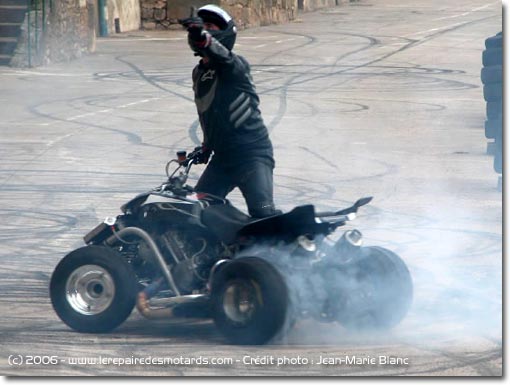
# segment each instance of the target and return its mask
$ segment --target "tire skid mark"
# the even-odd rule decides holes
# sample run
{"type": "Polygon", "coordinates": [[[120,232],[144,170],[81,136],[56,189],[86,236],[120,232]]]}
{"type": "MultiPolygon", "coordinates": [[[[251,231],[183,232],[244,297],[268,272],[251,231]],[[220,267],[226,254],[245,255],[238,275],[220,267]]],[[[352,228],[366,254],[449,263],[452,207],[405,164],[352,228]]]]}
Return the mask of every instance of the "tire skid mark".
{"type": "MultiPolygon", "coordinates": [[[[124,187],[120,186],[113,187],[109,186],[105,186],[101,188],[93,187],[75,186],[75,187],[65,184],[62,186],[58,186],[59,193],[96,194],[113,194],[111,193],[120,194],[136,194],[140,193],[140,189],[136,189],[131,186],[124,187]]],[[[35,186],[31,184],[26,185],[20,184],[19,184],[2,187],[2,191],[9,192],[40,192],[55,193],[56,186],[54,184],[44,185],[39,185],[35,186]]]]}
{"type": "MultiPolygon", "coordinates": [[[[38,107],[45,104],[43,103],[38,105],[32,106],[29,109],[33,114],[58,122],[77,125],[78,127],[74,128],[70,134],[65,137],[67,139],[77,134],[83,134],[83,127],[87,127],[119,134],[125,136],[131,144],[146,146],[152,148],[167,149],[167,146],[145,143],[139,135],[128,131],[104,126],[87,122],[74,121],[63,118],[60,118],[54,115],[48,114],[38,111],[38,107]]],[[[45,150],[38,154],[33,159],[25,161],[26,165],[31,164],[44,155],[59,141],[56,141],[48,145],[45,150]]],[[[2,183],[4,184],[10,180],[13,175],[11,175],[2,183]]],[[[82,99],[81,97],[76,99],[82,99]]]]}
{"type": "MultiPolygon", "coordinates": [[[[363,71],[349,71],[349,75],[405,75],[413,74],[422,75],[431,75],[435,74],[439,75],[450,74],[464,74],[466,71],[437,68],[432,68],[415,65],[414,66],[390,65],[370,65],[363,68],[363,71]],[[375,72],[367,72],[366,69],[373,69],[375,72]]],[[[323,72],[314,73],[312,69],[316,68],[322,71],[329,69],[341,68],[350,69],[353,65],[335,65],[335,66],[328,64],[321,65],[297,64],[268,64],[264,65],[254,65],[253,67],[258,71],[266,73],[283,74],[316,75],[330,75],[323,72]],[[305,68],[301,71],[295,70],[287,70],[291,68],[305,68]],[[265,67],[269,67],[269,69],[265,69],[265,67]]]]}
{"type": "Polygon", "coordinates": [[[307,147],[303,146],[299,146],[300,149],[312,155],[317,159],[321,160],[324,163],[337,170],[338,172],[339,168],[338,165],[332,162],[328,159],[320,154],[319,154],[312,150],[307,147]]]}
{"type": "Polygon", "coordinates": [[[343,32],[339,32],[340,35],[346,36],[357,37],[362,38],[368,40],[368,44],[365,46],[358,49],[339,56],[335,61],[333,66],[336,67],[339,62],[344,59],[357,53],[374,48],[375,46],[379,46],[382,42],[380,40],[372,36],[358,34],[343,32]]]}
{"type": "MultiPolygon", "coordinates": [[[[134,144],[142,145],[157,148],[167,148],[166,146],[154,145],[143,143],[141,137],[131,132],[90,123],[76,122],[72,120],[57,117],[54,115],[48,114],[38,111],[38,107],[45,104],[41,103],[42,104],[31,106],[29,109],[33,114],[53,121],[77,124],[82,128],[82,126],[118,133],[127,137],[128,141],[134,144]]],[[[134,69],[141,77],[154,86],[157,86],[157,84],[144,76],[143,72],[137,68],[134,64],[130,63],[119,56],[116,59],[124,63],[134,69]]],[[[30,160],[25,163],[30,164],[47,153],[52,146],[50,145],[41,153],[40,153],[30,160]]],[[[190,99],[182,95],[163,88],[164,91],[189,101],[190,99]]],[[[90,101],[90,97],[80,97],[72,100],[73,101],[86,99],[90,101]]],[[[11,179],[14,175],[10,175],[0,186],[1,187],[11,179]]],[[[78,133],[79,128],[77,128],[67,137],[72,136],[78,133]]],[[[107,98],[112,99],[116,97],[108,95],[107,98]]],[[[69,99],[65,101],[69,103],[69,99]]]]}
{"type": "MultiPolygon", "coordinates": [[[[503,357],[502,356],[502,349],[490,349],[480,352],[476,352],[476,358],[466,358],[464,353],[452,353],[445,350],[432,348],[420,345],[418,349],[425,351],[444,357],[449,361],[454,361],[450,364],[441,364],[437,367],[426,369],[411,370],[410,372],[406,372],[406,375],[418,375],[433,374],[439,372],[455,369],[459,369],[468,367],[472,368],[482,376],[491,376],[500,375],[500,372],[496,372],[498,369],[488,367],[486,362],[503,357]]],[[[411,348],[416,348],[415,344],[408,346],[411,348]]]]}
{"type": "Polygon", "coordinates": [[[0,209],[0,212],[4,218],[8,218],[13,220],[6,221],[1,227],[2,231],[0,235],[0,239],[4,245],[10,241],[32,237],[36,234],[50,238],[56,234],[71,230],[77,226],[78,220],[76,216],[36,210],[24,209],[0,209]]]}
{"type": "MultiPolygon", "coordinates": [[[[288,86],[293,80],[302,75],[300,74],[289,78],[284,81],[283,85],[277,88],[279,91],[279,103],[276,115],[273,118],[269,124],[267,124],[269,134],[277,126],[284,117],[287,107],[287,98],[288,86]]],[[[261,65],[271,58],[285,54],[287,52],[295,50],[316,43],[317,39],[316,37],[299,33],[267,30],[271,32],[284,35],[296,36],[304,38],[308,40],[303,43],[275,53],[273,52],[260,60],[261,65]]],[[[258,94],[264,94],[269,93],[265,90],[258,94]]],[[[259,64],[254,64],[251,68],[255,68],[259,64]]]]}
{"type": "MultiPolygon", "coordinates": [[[[111,132],[120,134],[126,137],[129,142],[133,144],[142,144],[142,140],[140,136],[136,134],[118,129],[106,127],[101,125],[93,124],[89,122],[85,122],[71,121],[65,118],[61,118],[54,115],[45,113],[38,111],[38,107],[45,104],[41,102],[41,104],[29,107],[29,110],[35,115],[49,119],[54,121],[61,122],[69,124],[77,125],[79,126],[72,130],[71,136],[83,133],[80,129],[84,127],[83,126],[111,132]]],[[[49,145],[45,152],[51,147],[49,145]]]]}
{"type": "MultiPolygon", "coordinates": [[[[140,76],[140,69],[137,71],[133,69],[133,71],[117,71],[94,73],[93,77],[99,81],[112,80],[118,80],[147,82],[147,78],[152,85],[161,83],[174,84],[185,87],[189,85],[190,76],[184,76],[184,71],[188,71],[188,68],[183,66],[182,71],[174,72],[168,69],[164,69],[147,71],[143,71],[143,77],[140,76]]],[[[171,69],[174,70],[175,66],[171,69]]]]}
{"type": "MultiPolygon", "coordinates": [[[[286,175],[275,174],[275,187],[282,189],[286,189],[295,192],[294,196],[284,192],[279,195],[282,201],[299,202],[303,202],[323,199],[327,200],[331,198],[336,190],[330,181],[321,183],[298,177],[293,177],[286,175]],[[297,187],[293,184],[289,185],[288,183],[280,184],[281,179],[286,179],[301,182],[298,184],[304,187],[297,187]]],[[[371,175],[358,176],[354,177],[337,177],[335,180],[335,184],[340,184],[346,182],[353,182],[362,180],[380,178],[398,173],[399,166],[377,159],[357,156],[359,157],[373,162],[384,167],[384,171],[375,173],[371,175]]],[[[324,159],[316,158],[323,162],[326,160],[324,159]]],[[[327,164],[332,165],[332,163],[327,164]]]]}
{"type": "MultiPolygon", "coordinates": [[[[293,85],[295,80],[302,76],[308,76],[308,74],[299,73],[290,77],[280,86],[273,89],[267,89],[261,92],[261,94],[267,94],[274,90],[279,90],[280,95],[279,98],[279,106],[275,117],[271,121],[267,127],[270,133],[281,121],[285,115],[287,108],[288,90],[291,85],[293,85]]],[[[294,189],[301,200],[306,200],[306,197],[311,197],[308,199],[320,199],[321,197],[316,194],[311,195],[309,189],[298,189],[291,187],[290,190],[294,189]]],[[[319,193],[323,198],[332,196],[335,189],[330,183],[325,183],[320,186],[325,190],[329,192],[329,194],[319,193]]],[[[290,49],[284,51],[288,52],[291,50],[315,43],[317,41],[312,37],[304,35],[294,34],[295,35],[304,36],[308,38],[309,41],[297,47],[293,47],[290,49]]],[[[368,109],[369,106],[357,104],[362,109],[368,109]]],[[[266,58],[273,58],[274,54],[266,58]]],[[[282,188],[289,188],[289,186],[282,186],[282,188]]],[[[284,52],[280,52],[276,55],[280,55],[284,52]]],[[[324,157],[320,160],[324,161],[324,157]]],[[[265,58],[262,63],[266,60],[265,58]]]]}
{"type": "MultiPolygon", "coordinates": [[[[406,50],[422,44],[432,39],[447,33],[463,27],[489,19],[495,16],[490,16],[474,20],[465,22],[447,29],[432,33],[424,38],[417,40],[413,40],[401,47],[391,52],[384,54],[379,57],[358,65],[354,65],[348,68],[326,74],[320,75],[301,81],[292,83],[292,85],[300,84],[319,79],[327,78],[369,66],[375,63],[381,62],[388,58],[406,50]]],[[[467,83],[466,86],[470,88],[478,87],[467,83]]],[[[358,35],[361,37],[368,37],[364,35],[358,35]]]]}
{"type": "MultiPolygon", "coordinates": [[[[152,346],[156,348],[161,345],[161,335],[165,335],[179,339],[178,343],[187,344],[197,341],[203,343],[202,338],[206,336],[206,343],[212,345],[221,344],[221,341],[211,325],[207,330],[203,328],[181,328],[170,325],[165,326],[166,332],[162,332],[153,324],[145,321],[137,323],[133,320],[128,320],[124,327],[119,328],[117,332],[111,335],[101,336],[100,349],[110,346],[118,348],[120,342],[113,339],[120,335],[124,337],[127,333],[128,338],[123,339],[120,344],[124,345],[128,344],[137,348],[141,346],[152,346]],[[147,342],[142,338],[131,341],[130,338],[139,336],[144,337],[155,337],[147,342]],[[210,335],[218,340],[208,340],[210,335]]],[[[433,374],[438,371],[466,367],[472,365],[474,369],[489,376],[492,369],[484,362],[501,357],[501,352],[494,349],[480,353],[477,360],[471,360],[450,352],[445,358],[449,361],[459,358],[463,358],[462,364],[435,362],[439,369],[430,368],[418,369],[418,373],[425,374],[433,374]]],[[[46,323],[47,327],[54,332],[50,339],[44,331],[39,334],[33,332],[33,324],[12,331],[16,333],[23,334],[24,342],[28,340],[34,343],[39,343],[46,341],[54,347],[61,343],[70,347],[75,346],[69,341],[75,341],[76,333],[70,332],[61,323],[55,331],[55,319],[46,323]],[[59,335],[63,338],[54,338],[59,335]]],[[[309,180],[302,179],[299,187],[295,191],[307,193],[311,184],[309,180]]],[[[86,367],[72,368],[85,375],[90,374],[97,374],[97,370],[91,367],[88,371],[86,367]]],[[[314,192],[319,195],[322,193],[324,198],[330,198],[326,195],[335,191],[330,189],[325,192],[321,190],[324,184],[319,184],[314,192]]],[[[81,341],[85,355],[94,355],[89,353],[89,344],[96,342],[92,339],[87,341],[81,341]]],[[[402,374],[414,373],[412,371],[396,369],[392,371],[402,374]]],[[[19,300],[25,299],[26,293],[21,293],[19,300]]],[[[349,371],[350,374],[359,373],[359,369],[349,371]]],[[[120,353],[130,356],[133,351],[120,353]]],[[[117,367],[112,371],[120,373],[117,367]]],[[[409,347],[416,349],[415,344],[409,347]]],[[[31,298],[32,303],[38,303],[31,298]]],[[[31,347],[31,342],[26,344],[31,347]]],[[[442,350],[436,350],[441,354],[442,350]]]]}
{"type": "MultiPolygon", "coordinates": [[[[362,101],[380,102],[384,101],[385,102],[391,102],[408,104],[432,107],[429,109],[424,109],[424,111],[442,111],[447,109],[448,108],[444,105],[433,103],[412,101],[399,99],[389,99],[385,98],[384,100],[378,99],[371,99],[363,98],[362,101]]],[[[354,99],[350,99],[351,101],[354,99]]]]}
{"type": "MultiPolygon", "coordinates": [[[[129,143],[137,145],[143,145],[153,147],[161,147],[163,146],[151,145],[143,142],[142,138],[137,134],[128,131],[87,122],[72,120],[67,119],[69,118],[61,118],[51,114],[40,112],[39,108],[47,103],[41,103],[41,104],[30,107],[30,111],[35,115],[59,122],[81,126],[74,129],[70,136],[83,133],[84,132],[79,131],[83,126],[100,130],[119,134],[126,137],[129,143]]],[[[88,97],[84,98],[80,97],[72,100],[88,99],[86,100],[105,100],[97,96],[92,99],[88,97]]],[[[119,96],[109,96],[108,94],[107,99],[114,99],[119,96]]],[[[132,120],[132,118],[124,118],[127,119],[132,120]]],[[[65,101],[69,103],[69,100],[65,101]]]]}
{"type": "MultiPolygon", "coordinates": [[[[155,78],[154,76],[150,76],[146,75],[144,71],[132,63],[123,58],[123,56],[119,56],[115,59],[131,67],[137,75],[146,82],[155,87],[166,92],[183,99],[187,101],[193,102],[193,99],[186,96],[182,94],[177,93],[164,87],[158,84],[162,82],[161,78],[155,78]]],[[[190,138],[194,144],[198,145],[202,142],[198,137],[198,133],[199,123],[197,118],[190,125],[188,129],[188,133],[190,138]]],[[[167,83],[171,84],[175,84],[182,85],[187,81],[188,77],[183,77],[178,79],[178,81],[168,81],[167,83]]],[[[126,73],[120,73],[118,72],[108,76],[122,76],[126,73]]]]}
{"type": "MultiPolygon", "coordinates": [[[[271,89],[264,90],[263,93],[267,93],[273,90],[280,89],[280,105],[276,117],[271,122],[269,126],[272,129],[280,122],[284,115],[286,110],[286,106],[287,94],[289,87],[298,84],[308,82],[315,79],[316,78],[309,79],[309,78],[299,81],[295,81],[296,77],[288,79],[282,86],[271,89]]],[[[317,78],[321,78],[333,76],[343,72],[349,71],[355,68],[361,68],[383,60],[418,43],[417,41],[413,41],[403,47],[401,47],[395,51],[384,55],[380,58],[372,60],[359,66],[352,67],[325,75],[320,75],[316,77],[317,78]]],[[[368,46],[361,49],[362,50],[366,49],[378,44],[378,40],[372,37],[368,46]]],[[[351,179],[343,181],[353,181],[365,179],[368,177],[363,177],[359,178],[351,179]]],[[[391,165],[392,173],[395,173],[397,169],[397,165],[391,165]]],[[[343,55],[344,58],[351,53],[347,53],[343,55]]],[[[369,37],[361,35],[360,37],[368,38],[369,37]]],[[[453,84],[462,84],[460,81],[453,84]]],[[[352,51],[357,53],[360,49],[352,51]]],[[[387,175],[386,173],[382,175],[387,175]]]]}
{"type": "Polygon", "coordinates": [[[276,179],[278,182],[274,185],[281,189],[290,191],[290,194],[283,191],[279,197],[286,202],[304,202],[308,203],[313,199],[328,199],[336,192],[335,188],[329,183],[323,183],[311,182],[308,180],[303,178],[285,175],[278,175],[276,179]],[[279,184],[282,179],[293,181],[291,183],[279,184]]]}
{"type": "Polygon", "coordinates": [[[276,31],[266,30],[266,31],[284,35],[294,36],[301,37],[307,40],[303,43],[283,50],[279,50],[278,52],[269,54],[259,62],[264,63],[268,60],[273,58],[276,56],[280,56],[288,52],[290,52],[303,47],[309,46],[317,42],[317,38],[315,36],[307,35],[300,33],[291,32],[285,31],[276,31]]]}
{"type": "Polygon", "coordinates": [[[164,87],[150,77],[146,76],[143,70],[138,67],[134,64],[124,58],[125,54],[121,56],[118,56],[114,59],[123,63],[134,70],[141,78],[149,84],[165,92],[182,99],[188,101],[193,102],[193,99],[164,87]]]}

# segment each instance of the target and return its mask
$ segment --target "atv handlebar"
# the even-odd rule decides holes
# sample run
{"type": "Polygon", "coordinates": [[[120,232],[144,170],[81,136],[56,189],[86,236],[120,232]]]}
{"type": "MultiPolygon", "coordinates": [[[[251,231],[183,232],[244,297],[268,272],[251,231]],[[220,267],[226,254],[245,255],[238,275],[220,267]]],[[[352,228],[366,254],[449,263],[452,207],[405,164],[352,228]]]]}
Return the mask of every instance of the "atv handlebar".
{"type": "Polygon", "coordinates": [[[167,182],[160,186],[157,190],[163,190],[172,191],[179,195],[185,195],[193,192],[193,187],[186,185],[186,182],[192,165],[199,163],[201,152],[200,148],[198,148],[188,154],[184,151],[179,151],[176,153],[177,157],[176,159],[171,159],[166,165],[165,171],[168,178],[167,182]],[[169,168],[172,163],[177,163],[178,165],[172,173],[170,174],[169,168]],[[175,175],[183,166],[185,170],[181,171],[176,177],[175,175]]]}
{"type": "Polygon", "coordinates": [[[177,158],[169,161],[166,166],[166,173],[168,178],[172,178],[175,173],[182,167],[185,167],[183,174],[188,175],[192,165],[194,164],[198,164],[198,160],[200,155],[200,149],[196,149],[187,155],[185,150],[176,152],[177,158]],[[176,169],[169,175],[169,166],[173,163],[177,163],[178,165],[176,169]]]}
{"type": "Polygon", "coordinates": [[[186,155],[186,151],[181,151],[177,152],[177,160],[180,165],[186,167],[188,167],[190,163],[193,164],[197,164],[201,154],[201,149],[198,147],[190,153],[186,155]]]}

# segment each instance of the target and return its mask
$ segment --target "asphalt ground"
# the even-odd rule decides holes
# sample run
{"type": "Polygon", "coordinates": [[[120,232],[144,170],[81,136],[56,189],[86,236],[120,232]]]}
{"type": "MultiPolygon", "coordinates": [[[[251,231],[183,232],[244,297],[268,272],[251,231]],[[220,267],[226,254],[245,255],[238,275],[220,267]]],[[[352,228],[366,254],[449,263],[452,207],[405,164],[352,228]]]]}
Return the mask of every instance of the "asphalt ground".
{"type": "MultiPolygon", "coordinates": [[[[314,203],[320,209],[345,208],[361,196],[374,195],[373,203],[363,208],[353,226],[364,232],[365,244],[384,246],[398,253],[408,263],[415,285],[414,303],[405,321],[389,332],[354,335],[338,325],[301,320],[284,340],[264,347],[227,346],[210,321],[147,321],[135,312],[111,335],[79,334],[66,327],[53,312],[48,295],[49,278],[59,260],[82,243],[81,237],[107,216],[115,216],[126,200],[163,182],[165,162],[181,149],[191,149],[201,141],[191,89],[191,71],[197,60],[188,49],[184,31],[126,33],[98,40],[96,53],[71,62],[24,70],[0,67],[0,242],[0,293],[0,373],[9,376],[113,375],[148,376],[201,375],[224,376],[257,375],[283,376],[392,375],[489,376],[502,375],[502,198],[484,136],[485,105],[480,81],[481,59],[485,39],[501,30],[502,10],[500,2],[479,0],[445,1],[365,0],[298,16],[295,22],[240,31],[235,51],[249,60],[261,100],[261,110],[275,147],[275,202],[286,211],[299,204],[314,203]],[[172,358],[171,363],[132,364],[135,358],[172,358]],[[344,358],[344,363],[326,364],[324,358],[344,358]],[[401,359],[395,364],[384,363],[387,356],[401,359]],[[365,362],[351,362],[353,358],[366,358],[365,362]]],[[[229,198],[244,211],[241,195],[235,191],[229,198]]],[[[196,181],[202,169],[197,167],[190,182],[196,181]]]]}

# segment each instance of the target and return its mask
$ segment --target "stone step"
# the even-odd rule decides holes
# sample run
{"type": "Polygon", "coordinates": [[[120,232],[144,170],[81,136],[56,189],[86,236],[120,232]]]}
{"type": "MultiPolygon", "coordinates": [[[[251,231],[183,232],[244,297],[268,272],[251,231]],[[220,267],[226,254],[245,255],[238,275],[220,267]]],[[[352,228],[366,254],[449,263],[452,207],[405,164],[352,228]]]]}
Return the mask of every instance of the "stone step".
{"type": "Polygon", "coordinates": [[[11,59],[11,55],[4,55],[0,54],[0,65],[7,65],[9,64],[11,59]]]}
{"type": "Polygon", "coordinates": [[[17,45],[17,38],[10,38],[0,37],[0,55],[11,55],[14,51],[17,45]]]}
{"type": "Polygon", "coordinates": [[[0,23],[22,23],[24,19],[27,8],[26,6],[2,5],[0,5],[0,23]]]}
{"type": "Polygon", "coordinates": [[[19,36],[20,32],[21,23],[0,23],[0,37],[15,37],[19,36]]]}
{"type": "Polygon", "coordinates": [[[22,6],[26,8],[27,6],[27,0],[0,0],[0,6],[22,6]]]}

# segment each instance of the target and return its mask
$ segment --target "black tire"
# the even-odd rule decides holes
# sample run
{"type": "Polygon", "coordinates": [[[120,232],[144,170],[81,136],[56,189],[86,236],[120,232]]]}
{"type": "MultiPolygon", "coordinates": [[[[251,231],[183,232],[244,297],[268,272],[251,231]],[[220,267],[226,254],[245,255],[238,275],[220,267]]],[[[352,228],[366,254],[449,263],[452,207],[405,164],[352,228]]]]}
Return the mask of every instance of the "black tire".
{"type": "Polygon", "coordinates": [[[485,47],[489,49],[492,48],[501,48],[503,45],[503,37],[501,32],[496,35],[488,38],[485,41],[485,47]]]}
{"type": "Polygon", "coordinates": [[[484,99],[488,102],[501,102],[502,100],[503,92],[503,88],[501,83],[493,83],[495,84],[490,84],[484,85],[483,89],[484,99]]]}
{"type": "Polygon", "coordinates": [[[502,101],[497,101],[493,102],[487,102],[486,105],[486,115],[488,119],[501,119],[502,117],[502,101]]]}
{"type": "Polygon", "coordinates": [[[487,139],[495,139],[499,135],[502,130],[503,124],[503,123],[500,117],[499,119],[490,119],[485,121],[485,135],[487,139]]]}
{"type": "Polygon", "coordinates": [[[388,329],[398,324],[406,315],[412,303],[413,293],[413,285],[410,273],[406,265],[395,253],[380,247],[367,247],[361,249],[361,254],[359,258],[343,271],[340,278],[344,280],[345,288],[338,294],[336,307],[338,311],[337,318],[341,325],[350,330],[388,329]]]}
{"type": "Polygon", "coordinates": [[[482,56],[482,60],[483,66],[487,67],[490,66],[502,65],[503,61],[503,52],[502,48],[490,48],[483,51],[482,56]]]}
{"type": "Polygon", "coordinates": [[[134,307],[137,293],[137,278],[130,265],[114,250],[101,246],[85,246],[72,252],[62,259],[53,272],[50,283],[50,295],[53,307],[60,319],[71,328],[79,332],[92,333],[101,333],[111,331],[127,319],[134,307]],[[81,292],[75,288],[83,288],[81,292]]]}
{"type": "Polygon", "coordinates": [[[483,84],[502,83],[503,81],[503,72],[502,65],[493,65],[495,66],[491,66],[483,67],[481,70],[481,80],[483,84]]]}
{"type": "Polygon", "coordinates": [[[277,270],[265,260],[255,257],[245,257],[231,261],[214,276],[212,290],[213,319],[218,329],[230,343],[247,345],[264,344],[277,336],[285,324],[288,307],[288,290],[283,278],[277,270]]]}

